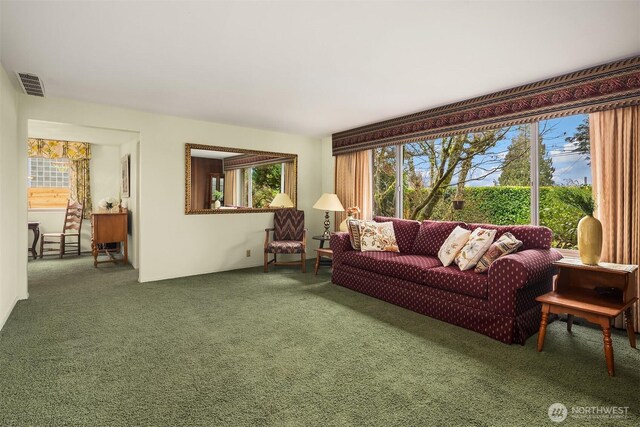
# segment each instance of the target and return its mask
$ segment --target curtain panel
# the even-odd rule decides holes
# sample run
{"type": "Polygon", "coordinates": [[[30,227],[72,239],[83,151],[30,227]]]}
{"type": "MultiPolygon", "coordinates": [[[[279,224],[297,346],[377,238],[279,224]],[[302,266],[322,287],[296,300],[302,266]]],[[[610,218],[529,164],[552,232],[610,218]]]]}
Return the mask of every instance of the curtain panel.
{"type": "Polygon", "coordinates": [[[284,177],[284,188],[281,190],[288,195],[293,202],[297,205],[296,183],[297,177],[296,178],[297,172],[293,161],[283,163],[283,169],[282,173],[284,177]]]}
{"type": "Polygon", "coordinates": [[[238,170],[230,170],[225,173],[224,194],[224,202],[225,206],[234,206],[237,204],[235,198],[236,194],[237,180],[238,170]]]}
{"type": "Polygon", "coordinates": [[[70,160],[70,198],[77,201],[83,205],[84,209],[83,214],[84,218],[88,219],[91,217],[92,209],[92,203],[90,187],[90,159],[70,160]]]}
{"type": "MultiPolygon", "coordinates": [[[[371,219],[373,207],[372,202],[372,160],[370,150],[339,155],[335,157],[335,192],[345,209],[356,206],[360,208],[361,212],[359,218],[362,219],[371,219]]],[[[334,228],[337,230],[342,221],[346,218],[346,212],[335,212],[334,228]]]]}
{"type": "Polygon", "coordinates": [[[454,135],[465,132],[475,132],[526,123],[556,117],[607,110],[640,104],[640,55],[627,59],[598,66],[534,83],[397,118],[337,133],[332,135],[332,146],[334,155],[428,139],[454,135]]]}
{"type": "MultiPolygon", "coordinates": [[[[593,189],[597,204],[596,216],[603,224],[603,245],[602,260],[608,262],[640,265],[640,107],[637,106],[589,114],[593,189]]],[[[640,304],[636,302],[632,311],[635,330],[640,330],[640,304]]],[[[636,272],[636,295],[640,295],[640,272],[636,272]]],[[[624,327],[622,316],[615,319],[615,327],[624,327]]]]}

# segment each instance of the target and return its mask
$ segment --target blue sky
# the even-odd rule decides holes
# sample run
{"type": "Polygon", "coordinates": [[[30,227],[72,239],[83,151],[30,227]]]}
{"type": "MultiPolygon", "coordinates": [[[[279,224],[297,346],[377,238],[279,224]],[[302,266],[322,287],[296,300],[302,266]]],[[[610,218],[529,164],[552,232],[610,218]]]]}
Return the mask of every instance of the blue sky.
{"type": "MultiPolygon", "coordinates": [[[[554,184],[559,185],[566,185],[570,183],[584,183],[585,177],[587,178],[587,183],[591,184],[591,171],[585,156],[577,154],[571,152],[574,147],[565,141],[565,138],[574,135],[577,127],[583,120],[586,115],[575,115],[540,122],[541,131],[545,128],[544,141],[546,151],[552,159],[555,170],[554,175],[554,184]]],[[[512,138],[518,134],[518,127],[513,127],[505,135],[486,155],[478,156],[474,164],[482,164],[482,166],[474,169],[471,174],[476,180],[467,182],[467,186],[494,186],[500,175],[498,168],[501,164],[506,154],[512,138]]],[[[423,169],[423,175],[428,176],[426,169],[429,163],[426,158],[419,157],[413,159],[417,170],[423,169]]],[[[454,178],[452,184],[457,183],[454,178]]]]}

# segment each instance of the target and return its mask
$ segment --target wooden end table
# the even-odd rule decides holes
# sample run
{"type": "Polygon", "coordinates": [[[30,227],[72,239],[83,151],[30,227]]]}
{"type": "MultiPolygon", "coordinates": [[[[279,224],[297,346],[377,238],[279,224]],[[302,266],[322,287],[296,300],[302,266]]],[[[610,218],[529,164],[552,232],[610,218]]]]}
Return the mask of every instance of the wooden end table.
{"type": "Polygon", "coordinates": [[[579,259],[572,259],[566,258],[553,263],[559,270],[555,285],[555,290],[536,298],[542,305],[542,314],[537,345],[537,350],[542,352],[549,314],[568,314],[567,329],[570,333],[574,316],[578,316],[599,325],[602,329],[607,370],[610,376],[615,376],[613,350],[610,329],[611,320],[624,312],[627,332],[631,347],[636,348],[636,338],[631,313],[632,306],[637,301],[636,288],[636,272],[639,266],[605,263],[593,266],[583,264],[579,259]]]}
{"type": "Polygon", "coordinates": [[[332,249],[328,248],[327,249],[323,248],[318,248],[320,249],[316,249],[317,254],[315,266],[315,270],[314,274],[317,275],[319,266],[321,265],[321,258],[324,257],[331,259],[332,259],[333,253],[332,249]]]}

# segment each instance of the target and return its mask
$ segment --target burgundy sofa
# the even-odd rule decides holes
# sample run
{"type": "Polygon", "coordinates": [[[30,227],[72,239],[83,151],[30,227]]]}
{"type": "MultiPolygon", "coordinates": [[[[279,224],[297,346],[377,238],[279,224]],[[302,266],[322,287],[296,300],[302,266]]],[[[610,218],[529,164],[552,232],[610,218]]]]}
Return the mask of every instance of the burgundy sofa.
{"type": "Polygon", "coordinates": [[[555,267],[551,264],[562,257],[558,251],[551,249],[552,233],[549,228],[534,226],[501,226],[440,221],[414,221],[383,217],[375,217],[376,222],[393,222],[400,252],[361,252],[352,249],[348,233],[334,233],[330,240],[333,256],[332,282],[425,315],[478,332],[505,343],[525,343],[526,339],[538,331],[541,314],[540,304],[535,301],[536,297],[551,290],[555,267]],[[492,264],[487,273],[479,274],[472,270],[462,271],[454,264],[445,268],[437,257],[438,250],[452,231],[457,225],[472,230],[478,227],[497,229],[496,239],[506,232],[510,232],[523,243],[518,252],[501,257],[492,264]]]}

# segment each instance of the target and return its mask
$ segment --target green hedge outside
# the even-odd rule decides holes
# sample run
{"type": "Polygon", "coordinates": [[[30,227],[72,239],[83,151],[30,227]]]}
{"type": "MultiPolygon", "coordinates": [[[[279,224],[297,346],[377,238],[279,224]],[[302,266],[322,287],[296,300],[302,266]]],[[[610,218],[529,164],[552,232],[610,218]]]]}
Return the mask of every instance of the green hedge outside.
{"type": "MultiPolygon", "coordinates": [[[[501,225],[530,224],[530,187],[492,186],[490,187],[467,187],[464,191],[464,206],[462,210],[453,211],[452,204],[456,189],[452,187],[446,190],[443,199],[436,205],[431,219],[455,220],[464,222],[487,223],[501,225]]],[[[558,199],[557,192],[558,186],[546,186],[540,188],[540,224],[552,228],[554,235],[553,246],[558,248],[577,249],[577,224],[584,214],[576,208],[568,205],[558,199]]],[[[567,188],[577,192],[591,192],[591,186],[572,186],[567,188]]],[[[413,195],[405,190],[405,204],[413,195]]]]}

